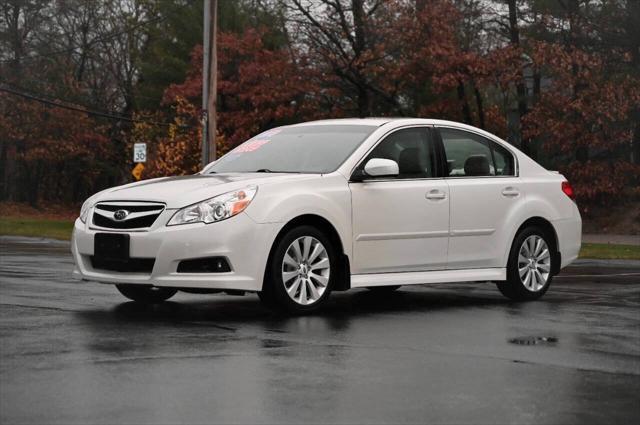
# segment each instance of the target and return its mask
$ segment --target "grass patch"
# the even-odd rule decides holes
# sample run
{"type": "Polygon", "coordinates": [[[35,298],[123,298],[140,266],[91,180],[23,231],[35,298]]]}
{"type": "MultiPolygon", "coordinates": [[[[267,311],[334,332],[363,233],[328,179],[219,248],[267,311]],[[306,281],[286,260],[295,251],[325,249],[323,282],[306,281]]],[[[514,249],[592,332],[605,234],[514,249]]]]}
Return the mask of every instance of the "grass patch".
{"type": "Polygon", "coordinates": [[[24,236],[41,237],[66,240],[70,239],[73,226],[73,221],[69,220],[57,220],[49,219],[27,218],[0,217],[0,235],[24,236]]]}
{"type": "Polygon", "coordinates": [[[600,243],[583,243],[580,251],[579,258],[600,259],[627,259],[640,260],[640,246],[630,245],[598,244],[600,243]]]}

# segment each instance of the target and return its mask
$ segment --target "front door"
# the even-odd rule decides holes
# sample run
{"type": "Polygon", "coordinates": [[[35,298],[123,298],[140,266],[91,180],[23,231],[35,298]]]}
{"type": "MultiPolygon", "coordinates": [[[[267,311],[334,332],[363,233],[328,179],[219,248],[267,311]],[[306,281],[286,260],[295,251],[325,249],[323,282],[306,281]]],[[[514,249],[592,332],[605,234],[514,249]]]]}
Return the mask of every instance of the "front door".
{"type": "Polygon", "coordinates": [[[355,274],[435,270],[446,268],[449,224],[449,190],[445,180],[437,177],[437,157],[430,127],[411,127],[397,130],[387,136],[369,153],[356,170],[363,168],[367,161],[373,158],[391,159],[398,163],[399,175],[395,177],[370,179],[349,184],[352,195],[353,249],[354,254],[352,270],[355,274]]]}

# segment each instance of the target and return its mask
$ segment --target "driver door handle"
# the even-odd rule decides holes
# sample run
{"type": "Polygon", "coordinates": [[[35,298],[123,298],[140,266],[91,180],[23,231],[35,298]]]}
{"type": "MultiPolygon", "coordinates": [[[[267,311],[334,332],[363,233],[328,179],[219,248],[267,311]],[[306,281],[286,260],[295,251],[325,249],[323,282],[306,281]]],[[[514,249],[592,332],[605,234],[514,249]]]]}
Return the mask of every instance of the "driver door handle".
{"type": "Polygon", "coordinates": [[[441,200],[446,198],[446,196],[445,192],[435,189],[430,191],[425,195],[426,199],[433,200],[441,200]]]}

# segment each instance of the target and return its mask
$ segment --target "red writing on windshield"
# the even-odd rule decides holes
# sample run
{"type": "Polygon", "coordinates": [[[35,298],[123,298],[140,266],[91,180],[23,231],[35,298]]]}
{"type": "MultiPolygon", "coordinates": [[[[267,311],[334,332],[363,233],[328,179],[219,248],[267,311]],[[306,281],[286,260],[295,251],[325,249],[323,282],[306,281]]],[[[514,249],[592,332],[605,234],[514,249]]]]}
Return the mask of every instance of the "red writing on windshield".
{"type": "Polygon", "coordinates": [[[252,152],[256,150],[262,146],[263,145],[269,142],[269,140],[259,139],[255,139],[257,140],[252,140],[244,143],[234,150],[234,153],[241,153],[252,152]]]}

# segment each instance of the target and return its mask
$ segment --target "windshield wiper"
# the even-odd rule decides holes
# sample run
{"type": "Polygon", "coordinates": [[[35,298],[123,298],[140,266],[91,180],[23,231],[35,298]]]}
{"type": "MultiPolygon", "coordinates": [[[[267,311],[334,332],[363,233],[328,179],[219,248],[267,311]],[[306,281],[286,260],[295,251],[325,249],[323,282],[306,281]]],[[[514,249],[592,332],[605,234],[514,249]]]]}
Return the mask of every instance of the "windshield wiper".
{"type": "Polygon", "coordinates": [[[276,173],[295,174],[304,174],[304,172],[302,171],[286,171],[276,170],[272,170],[266,168],[260,169],[259,169],[253,172],[258,173],[276,173]]]}

